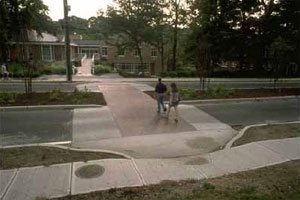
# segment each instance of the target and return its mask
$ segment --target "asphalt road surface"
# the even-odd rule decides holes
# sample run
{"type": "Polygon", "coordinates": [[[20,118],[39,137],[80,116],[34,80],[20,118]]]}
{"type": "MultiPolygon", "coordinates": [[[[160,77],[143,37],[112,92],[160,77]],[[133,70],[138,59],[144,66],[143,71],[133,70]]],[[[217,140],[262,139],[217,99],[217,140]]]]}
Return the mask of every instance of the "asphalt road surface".
{"type": "Polygon", "coordinates": [[[267,123],[285,122],[294,121],[300,121],[300,99],[289,99],[287,100],[274,100],[251,102],[228,103],[222,104],[216,104],[198,105],[197,107],[218,119],[219,120],[230,125],[247,125],[267,123]]]}
{"type": "MultiPolygon", "coordinates": [[[[54,89],[58,89],[63,92],[71,92],[75,90],[76,86],[79,83],[33,83],[33,91],[38,92],[49,92],[53,90],[54,89]]],[[[0,91],[13,92],[24,92],[25,90],[24,83],[11,83],[7,82],[9,83],[0,83],[0,91]]]]}
{"type": "MultiPolygon", "coordinates": [[[[273,83],[267,82],[233,82],[225,81],[223,82],[210,82],[210,87],[212,88],[216,88],[221,87],[235,89],[247,89],[272,88],[274,87],[273,83]]],[[[177,82],[177,84],[179,88],[188,89],[200,89],[199,82],[177,82]]],[[[277,87],[280,88],[298,88],[300,87],[300,83],[295,81],[291,82],[285,83],[277,83],[277,87]]],[[[155,87],[156,83],[154,82],[143,82],[143,84],[146,84],[150,86],[155,87]]],[[[170,85],[172,83],[170,82],[164,82],[168,85],[170,85]]]]}
{"type": "Polygon", "coordinates": [[[8,111],[0,112],[0,146],[15,145],[27,144],[38,143],[55,142],[62,141],[68,141],[72,139],[72,122],[73,110],[43,110],[35,111],[25,110],[23,111],[8,111]]]}

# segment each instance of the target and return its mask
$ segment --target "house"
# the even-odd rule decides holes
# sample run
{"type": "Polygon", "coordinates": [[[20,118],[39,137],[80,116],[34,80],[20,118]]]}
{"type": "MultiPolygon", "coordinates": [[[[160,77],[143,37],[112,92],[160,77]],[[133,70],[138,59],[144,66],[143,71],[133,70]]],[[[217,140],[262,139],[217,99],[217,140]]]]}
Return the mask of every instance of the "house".
{"type": "MultiPolygon", "coordinates": [[[[24,45],[25,59],[29,59],[29,54],[32,54],[35,60],[50,61],[58,61],[65,60],[65,43],[57,37],[48,33],[43,33],[40,35],[35,31],[27,31],[27,37],[24,43],[20,42],[18,43],[14,41],[10,42],[10,45],[8,54],[10,61],[15,61],[22,60],[21,50],[20,45],[24,45]]],[[[70,50],[72,60],[75,60],[77,48],[75,44],[71,42],[71,52],[70,50]]]]}
{"type": "Polygon", "coordinates": [[[140,58],[138,53],[138,49],[131,48],[120,46],[115,45],[111,45],[112,42],[109,43],[104,41],[100,41],[100,60],[105,61],[110,64],[115,68],[122,71],[130,73],[148,72],[152,75],[159,74],[161,71],[161,57],[158,52],[157,49],[147,44],[143,44],[140,46],[141,54],[143,59],[143,63],[141,64],[140,58]]]}
{"type": "MultiPolygon", "coordinates": [[[[84,40],[79,36],[74,37],[70,36],[70,46],[71,50],[70,52],[72,61],[79,60],[85,55],[89,58],[93,58],[100,62],[108,64],[121,71],[132,73],[147,72],[152,75],[161,73],[161,57],[158,52],[157,49],[147,44],[143,44],[140,46],[143,63],[141,64],[137,49],[125,47],[116,46],[113,41],[95,40],[84,40]]],[[[28,59],[30,52],[35,60],[48,61],[58,61],[65,60],[65,44],[63,36],[55,36],[48,33],[43,33],[40,35],[35,31],[28,31],[26,40],[24,44],[25,48],[25,59],[28,59]]],[[[9,59],[13,61],[22,59],[19,48],[21,46],[14,42],[10,42],[9,55],[9,59]]]]}

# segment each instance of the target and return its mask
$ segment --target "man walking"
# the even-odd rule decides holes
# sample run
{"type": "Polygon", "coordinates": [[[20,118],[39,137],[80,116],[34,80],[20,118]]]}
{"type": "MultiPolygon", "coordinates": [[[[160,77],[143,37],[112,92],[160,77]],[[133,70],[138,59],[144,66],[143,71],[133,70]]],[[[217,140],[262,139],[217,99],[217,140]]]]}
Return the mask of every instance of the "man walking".
{"type": "Polygon", "coordinates": [[[155,88],[156,96],[157,97],[158,111],[156,112],[160,113],[161,107],[161,105],[165,113],[167,109],[166,108],[164,104],[165,94],[167,90],[167,88],[165,84],[163,84],[161,78],[160,79],[159,77],[158,82],[155,88]]]}

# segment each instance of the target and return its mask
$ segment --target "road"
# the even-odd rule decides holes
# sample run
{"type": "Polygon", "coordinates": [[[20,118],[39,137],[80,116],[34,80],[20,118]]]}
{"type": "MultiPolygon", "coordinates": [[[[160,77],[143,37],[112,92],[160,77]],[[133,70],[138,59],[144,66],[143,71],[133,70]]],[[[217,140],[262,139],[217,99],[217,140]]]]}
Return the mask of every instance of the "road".
{"type": "MultiPolygon", "coordinates": [[[[40,92],[49,92],[53,90],[54,89],[58,89],[61,91],[65,92],[69,92],[74,91],[75,87],[80,83],[33,83],[33,91],[40,92]]],[[[0,83],[0,91],[13,92],[23,92],[25,91],[24,87],[24,83],[11,83],[9,82],[3,83],[4,82],[0,83]]]]}
{"type": "Polygon", "coordinates": [[[289,99],[287,100],[274,100],[251,102],[230,103],[220,104],[198,105],[197,107],[218,119],[221,121],[230,125],[248,125],[266,123],[286,122],[291,121],[300,121],[300,103],[299,99],[289,99]]]}
{"type": "MultiPolygon", "coordinates": [[[[215,88],[222,87],[226,88],[239,89],[267,88],[273,88],[273,84],[265,79],[262,81],[258,79],[238,79],[240,80],[234,79],[216,79],[210,82],[210,87],[215,88]]],[[[33,83],[33,91],[40,92],[48,92],[56,88],[62,91],[69,92],[74,91],[76,85],[80,84],[84,84],[84,82],[71,82],[73,83],[60,82],[52,83],[48,82],[44,83],[38,82],[40,83],[33,83]]],[[[21,83],[11,82],[0,82],[0,91],[9,91],[24,92],[24,84],[20,82],[21,83]]],[[[144,78],[142,82],[141,79],[126,79],[122,78],[114,77],[110,77],[108,78],[114,81],[126,83],[128,81],[130,83],[135,83],[145,84],[150,86],[155,87],[156,83],[157,83],[155,78],[150,81],[146,81],[148,80],[144,78]]],[[[297,80],[290,80],[286,81],[277,83],[277,87],[286,88],[300,88],[300,82],[297,80]]],[[[177,81],[178,86],[181,88],[199,89],[199,81],[186,81],[182,82],[177,81]]],[[[100,78],[100,76],[97,80],[97,82],[106,81],[107,77],[100,78]]],[[[166,83],[168,85],[172,82],[168,81],[166,83]]],[[[85,82],[89,82],[87,77],[85,82]]]]}
{"type": "MultiPolygon", "coordinates": [[[[265,88],[272,88],[274,87],[272,83],[268,82],[235,82],[226,81],[222,82],[210,82],[210,87],[212,88],[216,88],[221,87],[233,89],[246,89],[265,88]]],[[[177,82],[177,84],[179,88],[190,89],[199,89],[199,82],[177,82]]],[[[286,88],[298,88],[300,87],[300,83],[295,81],[296,82],[285,82],[279,83],[278,82],[277,87],[286,88]]],[[[143,84],[146,84],[150,86],[155,87],[156,83],[154,82],[143,82],[143,84]]],[[[168,85],[170,85],[171,82],[164,82],[168,85]]]]}
{"type": "Polygon", "coordinates": [[[36,111],[24,110],[22,111],[8,111],[0,112],[0,146],[15,145],[37,143],[53,142],[64,141],[68,141],[72,139],[72,126],[73,110],[42,110],[36,111]]]}

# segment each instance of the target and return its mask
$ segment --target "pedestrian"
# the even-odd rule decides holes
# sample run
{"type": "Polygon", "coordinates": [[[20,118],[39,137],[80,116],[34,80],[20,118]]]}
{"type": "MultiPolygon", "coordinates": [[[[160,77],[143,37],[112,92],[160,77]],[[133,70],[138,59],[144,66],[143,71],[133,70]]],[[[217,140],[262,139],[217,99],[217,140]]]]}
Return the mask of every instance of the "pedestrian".
{"type": "Polygon", "coordinates": [[[4,62],[1,66],[1,70],[2,78],[3,80],[6,76],[6,78],[9,78],[9,71],[8,73],[6,65],[4,62]]]}
{"type": "Polygon", "coordinates": [[[161,105],[165,113],[167,110],[167,109],[165,105],[164,104],[165,94],[167,90],[167,89],[166,85],[162,83],[162,79],[160,78],[158,78],[158,82],[155,88],[156,95],[158,108],[157,112],[160,113],[161,109],[161,105]]]}
{"type": "Polygon", "coordinates": [[[169,102],[169,107],[168,111],[167,116],[169,119],[169,115],[172,107],[174,107],[175,113],[175,119],[174,119],[177,124],[178,122],[178,108],[177,108],[180,101],[180,98],[178,89],[176,84],[175,83],[171,83],[171,88],[169,102]]]}

